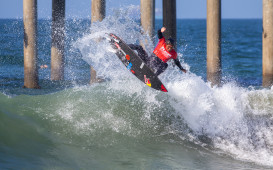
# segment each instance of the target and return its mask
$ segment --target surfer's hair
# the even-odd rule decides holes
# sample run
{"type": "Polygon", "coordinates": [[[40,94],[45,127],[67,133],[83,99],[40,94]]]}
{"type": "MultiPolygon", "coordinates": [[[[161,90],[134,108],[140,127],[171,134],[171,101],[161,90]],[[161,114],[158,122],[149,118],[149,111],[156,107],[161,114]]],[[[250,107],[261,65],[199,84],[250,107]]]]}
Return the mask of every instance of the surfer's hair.
{"type": "Polygon", "coordinates": [[[174,39],[170,37],[170,38],[167,39],[166,43],[167,45],[171,45],[174,46],[175,44],[175,43],[174,39]]]}

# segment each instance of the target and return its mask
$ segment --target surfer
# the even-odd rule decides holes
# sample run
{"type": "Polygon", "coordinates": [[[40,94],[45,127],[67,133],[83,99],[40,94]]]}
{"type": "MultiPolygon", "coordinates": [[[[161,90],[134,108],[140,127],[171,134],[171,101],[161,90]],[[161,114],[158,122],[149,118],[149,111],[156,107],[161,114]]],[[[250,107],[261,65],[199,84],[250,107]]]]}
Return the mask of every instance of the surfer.
{"type": "Polygon", "coordinates": [[[151,56],[149,56],[143,48],[143,47],[139,45],[131,44],[127,45],[133,50],[137,51],[139,56],[154,72],[157,76],[159,75],[166,70],[168,66],[167,62],[171,59],[173,59],[178,68],[185,73],[187,72],[181,65],[179,60],[178,60],[176,51],[174,49],[175,42],[172,38],[168,38],[166,41],[163,35],[163,32],[167,29],[164,27],[160,28],[157,33],[159,40],[159,41],[153,52],[151,56]]]}

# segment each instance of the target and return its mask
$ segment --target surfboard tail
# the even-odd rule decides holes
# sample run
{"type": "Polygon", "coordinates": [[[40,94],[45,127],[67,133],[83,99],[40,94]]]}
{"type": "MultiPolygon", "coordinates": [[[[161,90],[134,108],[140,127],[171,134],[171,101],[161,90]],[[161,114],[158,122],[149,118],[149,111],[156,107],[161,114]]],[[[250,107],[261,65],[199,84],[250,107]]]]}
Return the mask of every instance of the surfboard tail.
{"type": "Polygon", "coordinates": [[[166,92],[168,92],[164,85],[162,83],[161,85],[161,91],[166,92]]]}

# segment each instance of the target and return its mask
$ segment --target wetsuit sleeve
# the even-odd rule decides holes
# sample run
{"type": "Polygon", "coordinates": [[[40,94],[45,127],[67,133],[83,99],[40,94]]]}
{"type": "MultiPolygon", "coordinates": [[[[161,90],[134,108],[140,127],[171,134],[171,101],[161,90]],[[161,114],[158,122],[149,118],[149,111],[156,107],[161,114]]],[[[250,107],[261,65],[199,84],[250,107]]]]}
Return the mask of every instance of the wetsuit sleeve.
{"type": "Polygon", "coordinates": [[[184,69],[181,65],[180,61],[178,59],[174,59],[175,64],[179,67],[180,70],[184,70],[184,69]]]}
{"type": "Polygon", "coordinates": [[[164,37],[162,31],[161,33],[161,29],[160,29],[157,31],[158,39],[162,39],[164,37]]]}

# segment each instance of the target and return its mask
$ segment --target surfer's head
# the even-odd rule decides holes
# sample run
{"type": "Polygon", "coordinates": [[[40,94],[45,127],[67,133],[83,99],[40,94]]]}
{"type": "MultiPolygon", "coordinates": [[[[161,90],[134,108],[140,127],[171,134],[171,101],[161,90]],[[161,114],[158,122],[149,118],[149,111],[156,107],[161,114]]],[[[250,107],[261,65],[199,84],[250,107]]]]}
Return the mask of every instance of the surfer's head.
{"type": "Polygon", "coordinates": [[[174,39],[170,38],[168,38],[166,42],[166,50],[170,52],[174,47],[175,43],[174,39]]]}

